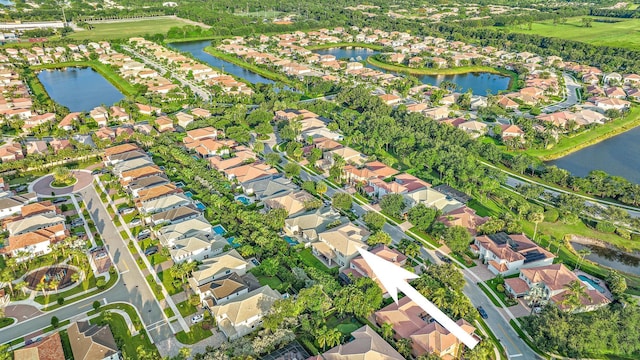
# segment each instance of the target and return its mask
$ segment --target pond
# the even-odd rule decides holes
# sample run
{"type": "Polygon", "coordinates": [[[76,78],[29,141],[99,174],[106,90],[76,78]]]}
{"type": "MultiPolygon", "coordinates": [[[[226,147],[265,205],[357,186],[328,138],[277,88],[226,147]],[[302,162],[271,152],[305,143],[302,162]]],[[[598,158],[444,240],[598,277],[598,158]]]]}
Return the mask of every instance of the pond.
{"type": "Polygon", "coordinates": [[[210,45],[212,41],[206,40],[201,41],[169,43],[168,46],[178,51],[189,53],[195,57],[195,58],[236,77],[241,78],[252,84],[262,83],[267,84],[273,84],[274,81],[257,74],[237,65],[218,58],[205,52],[204,48],[210,45]]]}
{"type": "Polygon", "coordinates": [[[587,255],[586,259],[605,266],[614,269],[631,274],[640,275],[640,258],[631,255],[614,249],[609,249],[601,246],[581,244],[576,242],[571,242],[571,244],[576,251],[587,248],[591,251],[591,254],[587,255]]]}
{"type": "Polygon", "coordinates": [[[555,165],[570,171],[573,175],[580,176],[586,176],[591,170],[602,170],[612,175],[621,176],[634,183],[640,183],[640,142],[636,139],[640,138],[640,126],[606,140],[583,149],[556,160],[548,162],[549,165],[555,165]]]}
{"type": "MultiPolygon", "coordinates": [[[[496,94],[500,91],[508,89],[511,78],[500,74],[484,73],[465,73],[467,74],[449,75],[415,75],[422,83],[437,86],[444,81],[449,81],[458,85],[457,92],[465,92],[469,89],[473,90],[473,94],[485,96],[489,90],[492,94],[496,94]]],[[[329,54],[334,55],[338,59],[343,59],[355,61],[364,61],[367,57],[380,53],[370,49],[355,47],[350,48],[333,48],[313,51],[320,55],[329,54]]],[[[372,69],[394,74],[398,74],[397,72],[385,70],[368,63],[365,66],[372,69]]]]}
{"type": "Polygon", "coordinates": [[[97,106],[104,105],[110,106],[124,98],[123,94],[96,71],[91,68],[87,68],[69,67],[69,68],[50,70],[43,70],[38,73],[38,78],[51,98],[56,102],[68,108],[72,112],[82,112],[89,111],[97,106]]]}

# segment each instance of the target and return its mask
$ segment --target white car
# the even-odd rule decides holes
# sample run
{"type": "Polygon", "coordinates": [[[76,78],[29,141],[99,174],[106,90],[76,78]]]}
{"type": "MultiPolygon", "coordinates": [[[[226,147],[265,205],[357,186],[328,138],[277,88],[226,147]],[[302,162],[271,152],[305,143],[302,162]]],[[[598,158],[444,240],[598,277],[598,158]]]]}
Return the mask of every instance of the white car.
{"type": "Polygon", "coordinates": [[[123,215],[129,214],[134,212],[136,210],[133,208],[125,208],[120,210],[120,214],[123,215]]]}
{"type": "Polygon", "coordinates": [[[133,227],[140,226],[142,223],[143,222],[139,219],[136,219],[132,220],[129,224],[129,226],[133,227]]]}
{"type": "Polygon", "coordinates": [[[200,314],[202,315],[196,315],[191,318],[191,320],[192,324],[196,324],[204,320],[204,315],[200,314]]]}

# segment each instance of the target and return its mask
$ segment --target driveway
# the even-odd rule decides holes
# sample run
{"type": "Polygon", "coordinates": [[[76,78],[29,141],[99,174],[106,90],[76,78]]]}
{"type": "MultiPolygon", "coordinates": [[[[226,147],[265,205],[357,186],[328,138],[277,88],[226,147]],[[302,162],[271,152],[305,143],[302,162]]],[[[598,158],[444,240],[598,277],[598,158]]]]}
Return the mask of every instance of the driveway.
{"type": "Polygon", "coordinates": [[[575,80],[572,76],[566,73],[562,73],[565,84],[565,96],[564,100],[555,104],[545,107],[542,111],[546,113],[551,113],[563,110],[577,104],[581,100],[578,96],[577,89],[581,87],[575,80]]]}

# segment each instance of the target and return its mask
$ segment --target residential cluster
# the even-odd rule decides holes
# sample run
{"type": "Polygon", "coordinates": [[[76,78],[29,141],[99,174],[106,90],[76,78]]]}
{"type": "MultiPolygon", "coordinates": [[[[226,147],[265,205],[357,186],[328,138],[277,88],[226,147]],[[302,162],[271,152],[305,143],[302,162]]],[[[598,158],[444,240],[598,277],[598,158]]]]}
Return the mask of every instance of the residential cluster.
{"type": "MultiPolygon", "coordinates": [[[[119,179],[121,184],[131,194],[145,229],[138,232],[137,241],[152,237],[159,240],[160,246],[167,249],[174,263],[197,262],[198,266],[188,281],[194,293],[200,296],[203,306],[211,312],[218,326],[228,339],[234,340],[255,330],[273,302],[283,296],[268,286],[260,286],[258,281],[246,271],[257,265],[256,260],[245,260],[234,248],[233,238],[224,238],[225,230],[221,225],[212,226],[203,215],[204,205],[198,201],[191,198],[191,193],[182,190],[184,184],[171,182],[160,167],[156,166],[148,154],[132,144],[127,143],[106,149],[104,162],[119,179]]],[[[207,130],[198,129],[188,132],[190,136],[198,138],[197,134],[207,130]]],[[[145,256],[161,250],[160,248],[145,249],[145,256]]]]}

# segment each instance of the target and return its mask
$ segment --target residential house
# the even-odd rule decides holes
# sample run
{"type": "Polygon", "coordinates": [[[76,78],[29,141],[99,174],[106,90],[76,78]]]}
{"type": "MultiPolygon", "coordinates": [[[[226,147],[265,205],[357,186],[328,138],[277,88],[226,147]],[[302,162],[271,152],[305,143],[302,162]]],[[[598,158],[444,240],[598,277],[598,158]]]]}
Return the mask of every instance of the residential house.
{"type": "Polygon", "coordinates": [[[98,325],[92,325],[87,321],[79,321],[72,324],[67,330],[70,343],[74,359],[79,360],[120,360],[120,353],[110,328],[109,325],[100,326],[98,325]]]}
{"type": "Polygon", "coordinates": [[[31,343],[13,351],[13,356],[14,360],[66,360],[59,332],[56,332],[47,336],[36,342],[31,343]]]}
{"type": "Polygon", "coordinates": [[[264,203],[267,210],[272,209],[282,209],[286,210],[288,215],[292,216],[306,211],[306,205],[308,202],[316,200],[316,198],[304,190],[302,190],[295,192],[289,192],[285,194],[274,195],[264,200],[264,203]]]}
{"type": "Polygon", "coordinates": [[[187,136],[182,141],[186,144],[199,141],[206,139],[216,139],[218,135],[218,131],[212,127],[206,127],[202,128],[194,129],[186,132],[187,136]]]}
{"type": "Polygon", "coordinates": [[[195,108],[191,110],[191,114],[199,118],[206,118],[211,117],[211,112],[205,109],[199,108],[195,108]]]}
{"type": "Polygon", "coordinates": [[[182,206],[168,210],[159,212],[151,215],[150,220],[150,225],[156,226],[162,224],[175,224],[184,221],[199,217],[201,213],[194,205],[190,204],[188,205],[182,206]]]}
{"type": "Polygon", "coordinates": [[[0,219],[3,219],[7,217],[18,213],[21,211],[22,207],[31,202],[36,200],[37,198],[34,193],[29,194],[9,196],[7,197],[0,198],[0,219]]]}
{"type": "Polygon", "coordinates": [[[631,104],[630,102],[625,100],[614,98],[606,98],[604,99],[599,99],[595,101],[596,107],[604,111],[611,110],[616,110],[621,111],[629,109],[631,104]]]}
{"type": "Polygon", "coordinates": [[[161,110],[161,109],[150,105],[140,104],[141,103],[136,103],[136,105],[138,109],[140,114],[149,116],[158,115],[160,114],[161,110]]]}
{"type": "Polygon", "coordinates": [[[43,213],[38,213],[24,217],[20,216],[15,218],[7,219],[4,225],[10,236],[15,236],[32,232],[38,230],[48,228],[57,225],[62,225],[62,229],[64,231],[65,217],[55,212],[41,212],[43,213]]]}
{"type": "Polygon", "coordinates": [[[49,146],[53,149],[54,153],[58,153],[63,150],[73,150],[73,146],[69,140],[63,139],[55,139],[49,142],[49,146]]]}
{"type": "Polygon", "coordinates": [[[358,248],[363,248],[367,247],[365,242],[370,233],[363,228],[352,223],[348,222],[339,226],[324,231],[318,234],[318,242],[312,243],[312,251],[314,255],[329,266],[336,264],[342,269],[346,268],[354,257],[358,255],[358,248]]]}
{"type": "Polygon", "coordinates": [[[137,180],[152,176],[159,175],[163,174],[163,171],[154,165],[148,165],[132,170],[125,171],[120,174],[120,183],[125,186],[134,181],[137,180]]]}
{"type": "Polygon", "coordinates": [[[290,236],[296,236],[300,237],[306,242],[314,242],[318,240],[318,234],[327,230],[331,225],[338,226],[347,221],[348,219],[335,210],[330,207],[321,207],[312,212],[304,213],[294,217],[289,217],[285,220],[285,224],[283,229],[285,233],[290,236]]]}
{"type": "Polygon", "coordinates": [[[81,114],[80,112],[72,112],[67,115],[58,123],[58,127],[66,131],[71,131],[74,129],[73,125],[74,121],[78,121],[81,114]]]}
{"type": "MultiPolygon", "coordinates": [[[[380,325],[386,323],[391,324],[394,331],[394,336],[396,340],[406,338],[411,340],[412,348],[412,354],[415,358],[425,354],[433,353],[444,359],[451,358],[455,358],[460,342],[455,336],[437,322],[419,306],[408,297],[404,297],[396,303],[391,304],[376,312],[375,315],[376,323],[380,325]]],[[[455,322],[464,329],[468,334],[473,334],[476,329],[463,319],[461,319],[455,322]]]]}
{"type": "Polygon", "coordinates": [[[334,150],[324,152],[323,157],[328,163],[329,167],[333,165],[335,156],[339,156],[347,163],[362,165],[366,162],[367,156],[349,147],[342,147],[334,150]]]}
{"type": "Polygon", "coordinates": [[[477,121],[473,120],[471,121],[467,121],[462,123],[458,125],[458,129],[459,128],[469,134],[471,138],[477,138],[485,134],[487,130],[487,124],[477,121]]]}
{"type": "Polygon", "coordinates": [[[378,334],[377,332],[367,325],[351,333],[353,340],[337,346],[323,353],[320,358],[326,360],[364,360],[368,359],[383,360],[404,360],[405,358],[401,355],[378,334]]]}
{"type": "Polygon", "coordinates": [[[425,116],[435,120],[440,120],[449,117],[450,109],[446,106],[441,106],[433,108],[432,108],[422,111],[425,116]]]}
{"type": "Polygon", "coordinates": [[[192,123],[194,120],[194,116],[186,113],[184,112],[179,112],[174,116],[176,116],[178,123],[178,125],[184,129],[186,129],[188,125],[192,123]]]}
{"type": "Polygon", "coordinates": [[[250,288],[246,281],[243,280],[241,276],[234,272],[229,274],[198,287],[195,293],[200,296],[201,301],[206,308],[210,309],[217,305],[222,305],[231,301],[241,295],[248,293],[250,288]]]}
{"type": "Polygon", "coordinates": [[[279,174],[275,174],[272,176],[267,176],[241,183],[241,186],[246,194],[255,196],[258,201],[272,197],[278,197],[294,191],[298,189],[298,186],[289,179],[279,174]]]}
{"type": "Polygon", "coordinates": [[[177,240],[183,239],[194,236],[204,236],[208,238],[213,236],[213,231],[210,223],[202,216],[200,216],[195,218],[169,225],[167,225],[155,231],[157,237],[163,246],[170,248],[174,247],[177,240]]]}
{"type": "Polygon", "coordinates": [[[544,266],[521,269],[519,277],[505,279],[505,290],[514,297],[523,297],[531,299],[535,298],[536,305],[543,305],[548,302],[555,304],[564,309],[569,309],[568,305],[564,301],[568,291],[567,286],[571,283],[576,281],[580,282],[585,290],[585,295],[580,298],[581,305],[574,311],[592,311],[611,302],[603,293],[587,282],[579,278],[563,264],[553,264],[544,266]]]}
{"type": "Polygon", "coordinates": [[[239,150],[239,152],[237,147],[234,152],[230,158],[224,158],[220,156],[213,156],[208,158],[210,168],[215,169],[213,170],[221,171],[256,161],[256,155],[253,151],[249,150],[239,150]]]}
{"type": "Polygon", "coordinates": [[[278,173],[277,169],[272,168],[267,164],[263,163],[259,163],[255,163],[247,164],[224,170],[223,172],[230,181],[235,179],[238,183],[242,183],[261,178],[271,176],[278,173]]]}
{"type": "Polygon", "coordinates": [[[131,160],[147,158],[148,160],[148,155],[144,151],[137,149],[117,154],[110,156],[108,161],[106,165],[114,166],[122,162],[126,162],[131,160]]]}
{"type": "Polygon", "coordinates": [[[161,133],[166,132],[171,132],[175,130],[174,128],[173,121],[169,118],[165,116],[164,116],[157,118],[155,121],[155,127],[157,131],[161,133]]]}
{"type": "Polygon", "coordinates": [[[134,197],[137,197],[138,192],[142,190],[156,186],[159,186],[170,182],[164,173],[159,174],[151,176],[133,181],[129,183],[127,187],[128,189],[134,197]]]}
{"type": "MultiPolygon", "coordinates": [[[[148,198],[147,201],[142,201],[136,202],[141,214],[149,215],[173,209],[192,204],[191,199],[185,195],[174,190],[160,197],[148,198]]],[[[162,185],[160,186],[164,187],[167,185],[162,185]]]]}
{"type": "Polygon", "coordinates": [[[240,276],[244,276],[249,268],[249,263],[234,249],[225,253],[213,256],[202,261],[192,273],[192,275],[188,280],[191,288],[197,292],[199,287],[228,275],[232,273],[236,273],[240,276]]]}
{"type": "Polygon", "coordinates": [[[16,142],[11,142],[0,146],[0,159],[3,162],[9,162],[23,159],[24,155],[21,144],[16,142]]]}
{"type": "Polygon", "coordinates": [[[174,263],[189,262],[196,261],[200,262],[212,256],[222,253],[223,249],[229,246],[229,244],[225,239],[218,235],[214,235],[213,241],[209,239],[203,233],[198,235],[184,238],[173,241],[173,245],[169,250],[170,255],[174,263]]]}
{"type": "Polygon", "coordinates": [[[105,127],[108,125],[109,115],[108,111],[103,107],[102,106],[98,106],[90,111],[89,116],[97,123],[99,127],[105,127]]]}
{"type": "Polygon", "coordinates": [[[263,287],[236,297],[230,302],[212,307],[210,310],[215,319],[220,329],[229,340],[235,340],[256,330],[261,324],[262,317],[270,310],[272,305],[276,300],[281,299],[281,295],[277,291],[273,290],[268,286],[263,287]]]}
{"type": "Polygon", "coordinates": [[[487,264],[490,271],[495,274],[500,274],[506,276],[517,273],[520,269],[553,264],[552,263],[555,256],[546,250],[540,247],[523,234],[509,235],[503,232],[497,234],[478,236],[476,237],[474,243],[471,247],[473,251],[478,253],[483,263],[487,264]]]}
{"type": "Polygon", "coordinates": [[[461,226],[465,228],[474,236],[477,234],[477,228],[488,221],[490,217],[481,217],[472,209],[466,206],[464,206],[447,213],[439,217],[437,221],[442,223],[448,227],[457,226],[461,226]]]}
{"type": "Polygon", "coordinates": [[[47,144],[45,141],[41,140],[34,140],[32,141],[27,141],[26,144],[26,149],[27,155],[45,155],[48,153],[48,149],[47,144]]]}
{"type": "Polygon", "coordinates": [[[392,94],[385,94],[377,96],[384,102],[384,103],[390,106],[396,105],[402,102],[402,98],[396,95],[392,94]]]}
{"type": "Polygon", "coordinates": [[[445,214],[455,210],[464,206],[464,204],[459,201],[436,190],[429,187],[422,187],[414,191],[410,191],[402,194],[409,209],[410,208],[420,203],[421,203],[428,207],[434,208],[445,214]]]}
{"type": "Polygon", "coordinates": [[[103,159],[104,160],[106,165],[112,165],[111,162],[111,157],[120,154],[136,150],[140,150],[138,146],[134,144],[129,143],[125,143],[125,144],[115,146],[105,149],[105,153],[103,159]]]}
{"type": "Polygon", "coordinates": [[[145,156],[143,157],[139,157],[118,162],[113,166],[112,171],[116,176],[119,176],[125,172],[131,171],[145,167],[149,166],[153,166],[155,165],[149,157],[145,156]]]}
{"type": "Polygon", "coordinates": [[[110,108],[111,112],[111,113],[109,117],[115,121],[122,122],[126,122],[130,120],[130,116],[127,114],[125,109],[121,107],[117,106],[113,106],[110,108]]]}
{"type": "MultiPolygon", "coordinates": [[[[367,262],[359,255],[351,260],[349,268],[342,271],[339,276],[346,283],[351,283],[352,280],[362,276],[371,278],[373,280],[378,284],[385,294],[386,290],[383,285],[372,270],[367,262]]],[[[389,248],[385,245],[379,244],[379,245],[370,250],[370,252],[387,261],[401,267],[405,266],[408,257],[394,249],[389,248]]]]}
{"type": "Polygon", "coordinates": [[[501,131],[501,138],[504,140],[516,138],[523,139],[525,134],[525,133],[518,125],[510,124],[502,124],[500,125],[501,131]]]}

